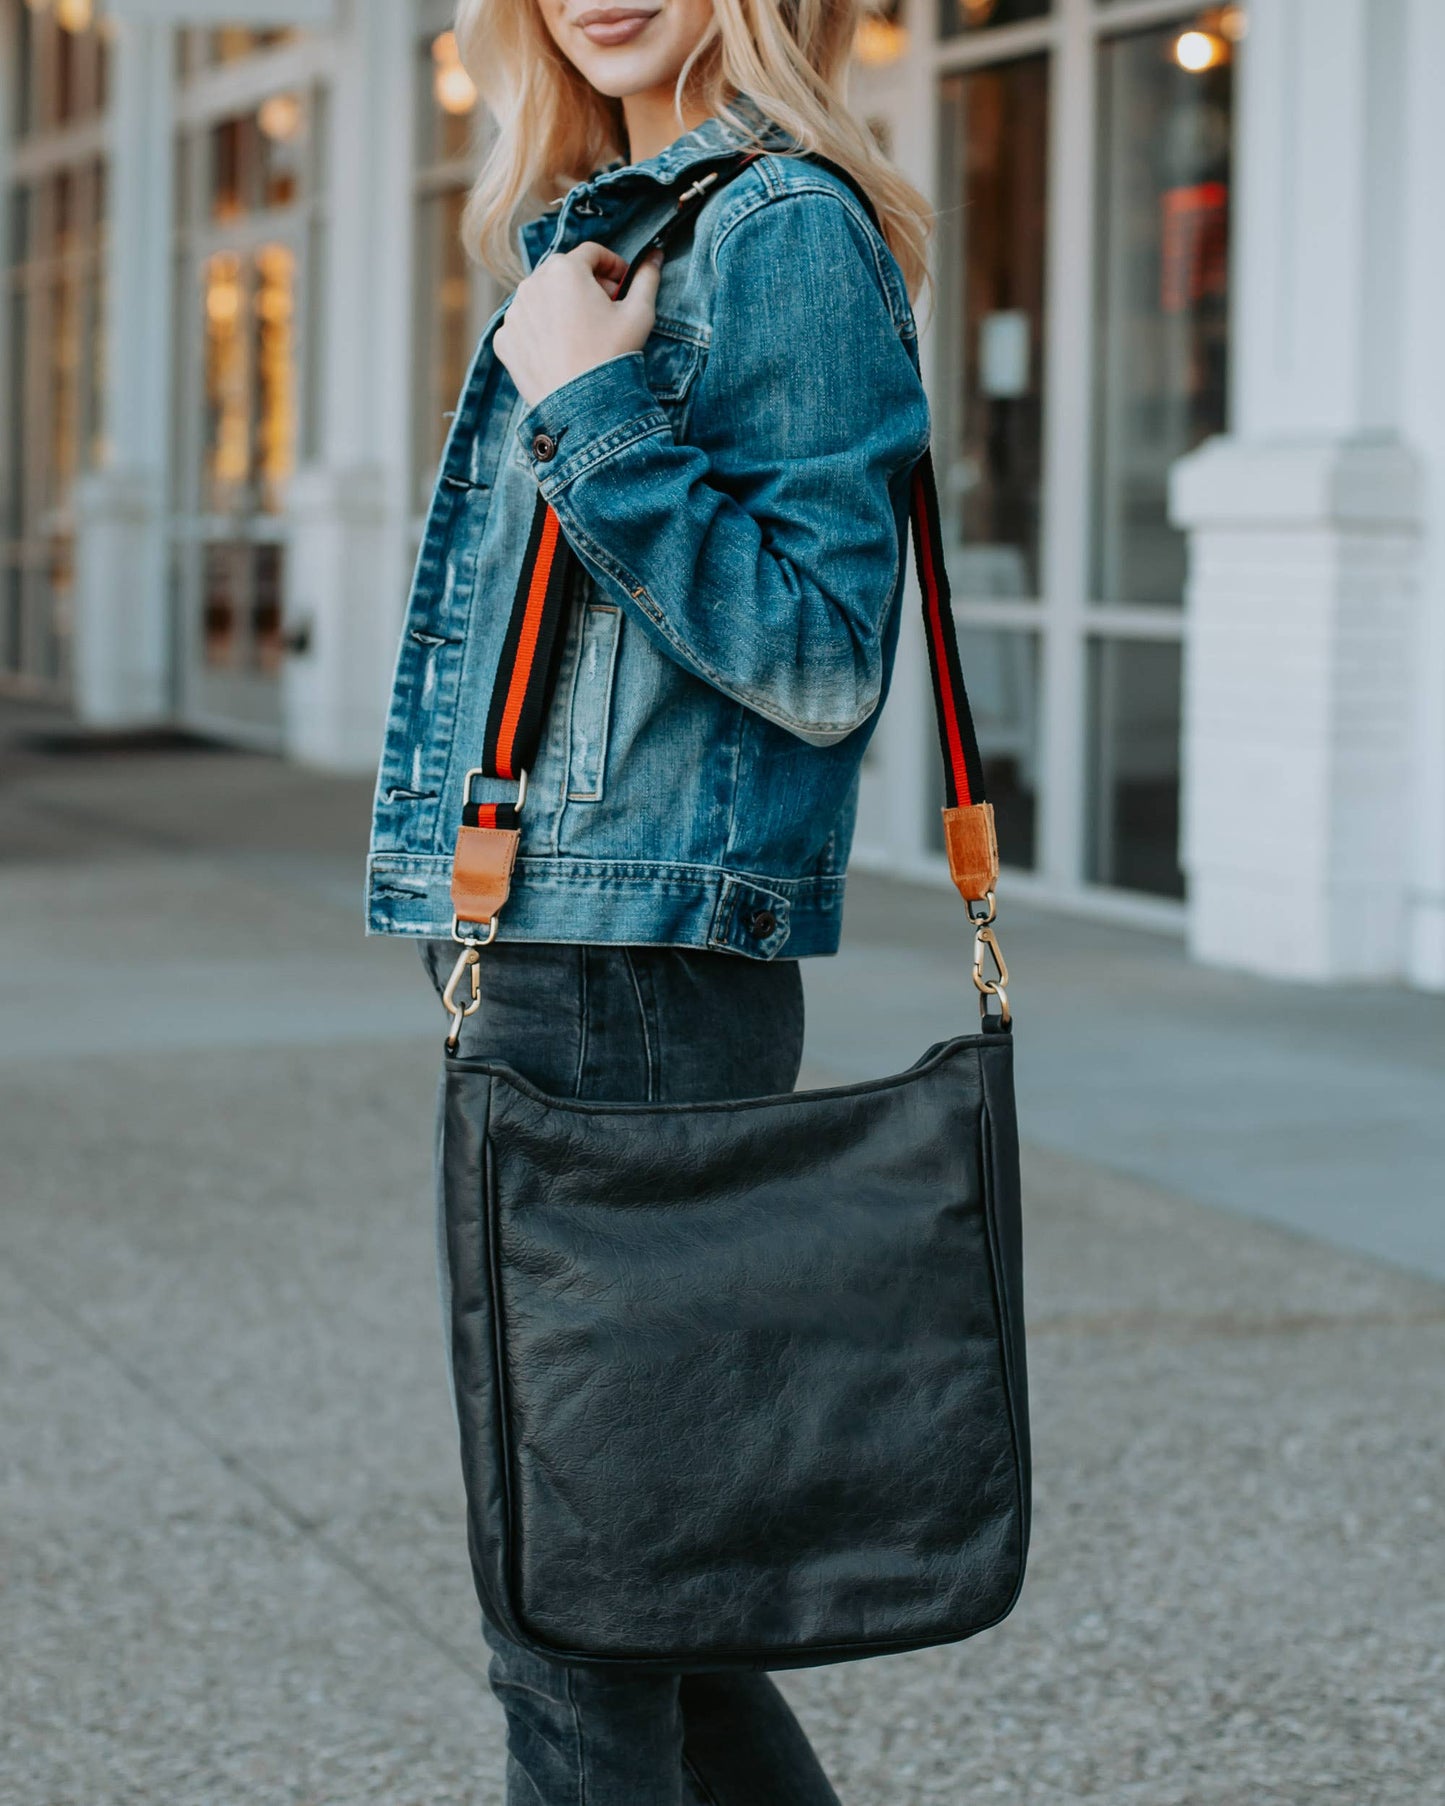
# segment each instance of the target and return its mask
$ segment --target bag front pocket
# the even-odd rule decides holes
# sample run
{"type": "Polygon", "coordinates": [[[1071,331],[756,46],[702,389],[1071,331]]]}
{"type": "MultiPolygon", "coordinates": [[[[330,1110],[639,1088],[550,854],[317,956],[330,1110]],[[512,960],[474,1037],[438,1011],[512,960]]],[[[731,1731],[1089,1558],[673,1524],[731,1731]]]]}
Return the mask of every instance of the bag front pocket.
{"type": "Polygon", "coordinates": [[[621,622],[621,608],[611,604],[589,601],[581,611],[578,652],[571,698],[567,798],[568,802],[595,802],[602,798],[608,733],[621,622]]]}

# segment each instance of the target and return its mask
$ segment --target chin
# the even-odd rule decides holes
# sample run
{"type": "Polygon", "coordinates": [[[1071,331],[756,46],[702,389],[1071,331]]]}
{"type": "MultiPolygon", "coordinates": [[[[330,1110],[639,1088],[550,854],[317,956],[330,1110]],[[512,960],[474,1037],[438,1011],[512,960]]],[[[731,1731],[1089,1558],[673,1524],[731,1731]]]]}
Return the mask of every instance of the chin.
{"type": "Polygon", "coordinates": [[[677,71],[659,63],[655,57],[627,56],[599,57],[593,56],[585,60],[577,58],[577,67],[588,83],[600,94],[611,99],[620,100],[635,94],[652,90],[675,81],[677,71]]]}

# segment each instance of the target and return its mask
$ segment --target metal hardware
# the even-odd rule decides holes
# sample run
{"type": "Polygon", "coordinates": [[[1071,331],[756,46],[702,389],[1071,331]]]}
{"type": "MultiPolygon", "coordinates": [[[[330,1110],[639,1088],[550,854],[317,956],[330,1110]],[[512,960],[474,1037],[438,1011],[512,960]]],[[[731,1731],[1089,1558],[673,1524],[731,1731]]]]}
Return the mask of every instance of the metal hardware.
{"type": "Polygon", "coordinates": [[[704,193],[718,178],[719,171],[712,171],[701,177],[687,189],[680,193],[677,200],[677,208],[681,208],[691,200],[704,193]]]}
{"type": "MultiPolygon", "coordinates": [[[[463,804],[468,806],[472,800],[472,786],[475,780],[488,776],[482,767],[469,769],[464,779],[463,804]]],[[[518,776],[518,792],[513,807],[519,815],[527,798],[529,775],[524,769],[518,776]]]]}
{"type": "Polygon", "coordinates": [[[973,982],[980,996],[980,1011],[988,1017],[988,997],[998,998],[1001,1023],[1007,1025],[1012,1021],[1007,991],[1009,971],[992,924],[995,914],[993,892],[987,898],[990,913],[985,917],[975,917],[970,905],[970,917],[976,924],[976,933],[972,972],[973,982]],[[993,976],[985,975],[985,958],[992,959],[993,976]]]}
{"type": "MultiPolygon", "coordinates": [[[[481,1002],[480,969],[480,949],[488,943],[471,939],[463,942],[463,950],[454,967],[443,993],[443,1003],[452,1021],[446,1037],[447,1050],[454,1053],[458,1045],[463,1022],[479,1010],[481,1002]],[[463,975],[470,972],[470,1001],[464,1004],[458,1000],[457,994],[463,975]]],[[[496,925],[494,920],[491,926],[494,938],[496,925]]],[[[456,925],[454,921],[454,938],[456,934],[456,925]]]]}
{"type": "Polygon", "coordinates": [[[484,939],[472,934],[462,934],[461,929],[461,918],[454,915],[452,926],[452,939],[462,945],[484,948],[492,944],[497,937],[498,919],[495,915],[487,925],[488,931],[484,939]]]}
{"type": "Polygon", "coordinates": [[[997,917],[996,894],[990,890],[984,899],[968,902],[966,906],[970,921],[977,927],[986,926],[993,923],[997,917]],[[987,909],[985,914],[976,914],[975,910],[981,905],[987,909]]]}

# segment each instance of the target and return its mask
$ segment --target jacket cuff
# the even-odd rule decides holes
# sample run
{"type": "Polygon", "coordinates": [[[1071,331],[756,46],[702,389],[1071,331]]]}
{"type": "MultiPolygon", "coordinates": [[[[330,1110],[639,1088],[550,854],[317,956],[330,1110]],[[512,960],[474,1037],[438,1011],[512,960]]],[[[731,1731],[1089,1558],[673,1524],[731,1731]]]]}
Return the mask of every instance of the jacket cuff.
{"type": "Polygon", "coordinates": [[[646,436],[671,430],[671,423],[647,384],[642,352],[632,352],[609,359],[556,388],[522,416],[516,429],[524,454],[544,496],[550,499],[579,475],[646,436]]]}

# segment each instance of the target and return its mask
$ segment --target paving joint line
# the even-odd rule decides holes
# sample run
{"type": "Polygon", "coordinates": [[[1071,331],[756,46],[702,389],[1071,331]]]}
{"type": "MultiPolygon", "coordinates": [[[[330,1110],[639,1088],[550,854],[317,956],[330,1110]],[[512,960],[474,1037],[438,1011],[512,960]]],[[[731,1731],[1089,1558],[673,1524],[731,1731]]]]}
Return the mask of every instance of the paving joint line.
{"type": "Polygon", "coordinates": [[[157,1412],[168,1419],[221,1466],[260,1497],[302,1537],[308,1540],[332,1565],[345,1574],[390,1615],[485,1690],[489,1687],[486,1667],[436,1633],[418,1613],[349,1554],[247,1458],[221,1445],[193,1420],[189,1413],[159,1384],[123,1355],[80,1314],[73,1314],[60,1305],[42,1283],[37,1283],[26,1262],[7,1252],[3,1262],[27,1290],[65,1329],[77,1333],[157,1412]]]}

